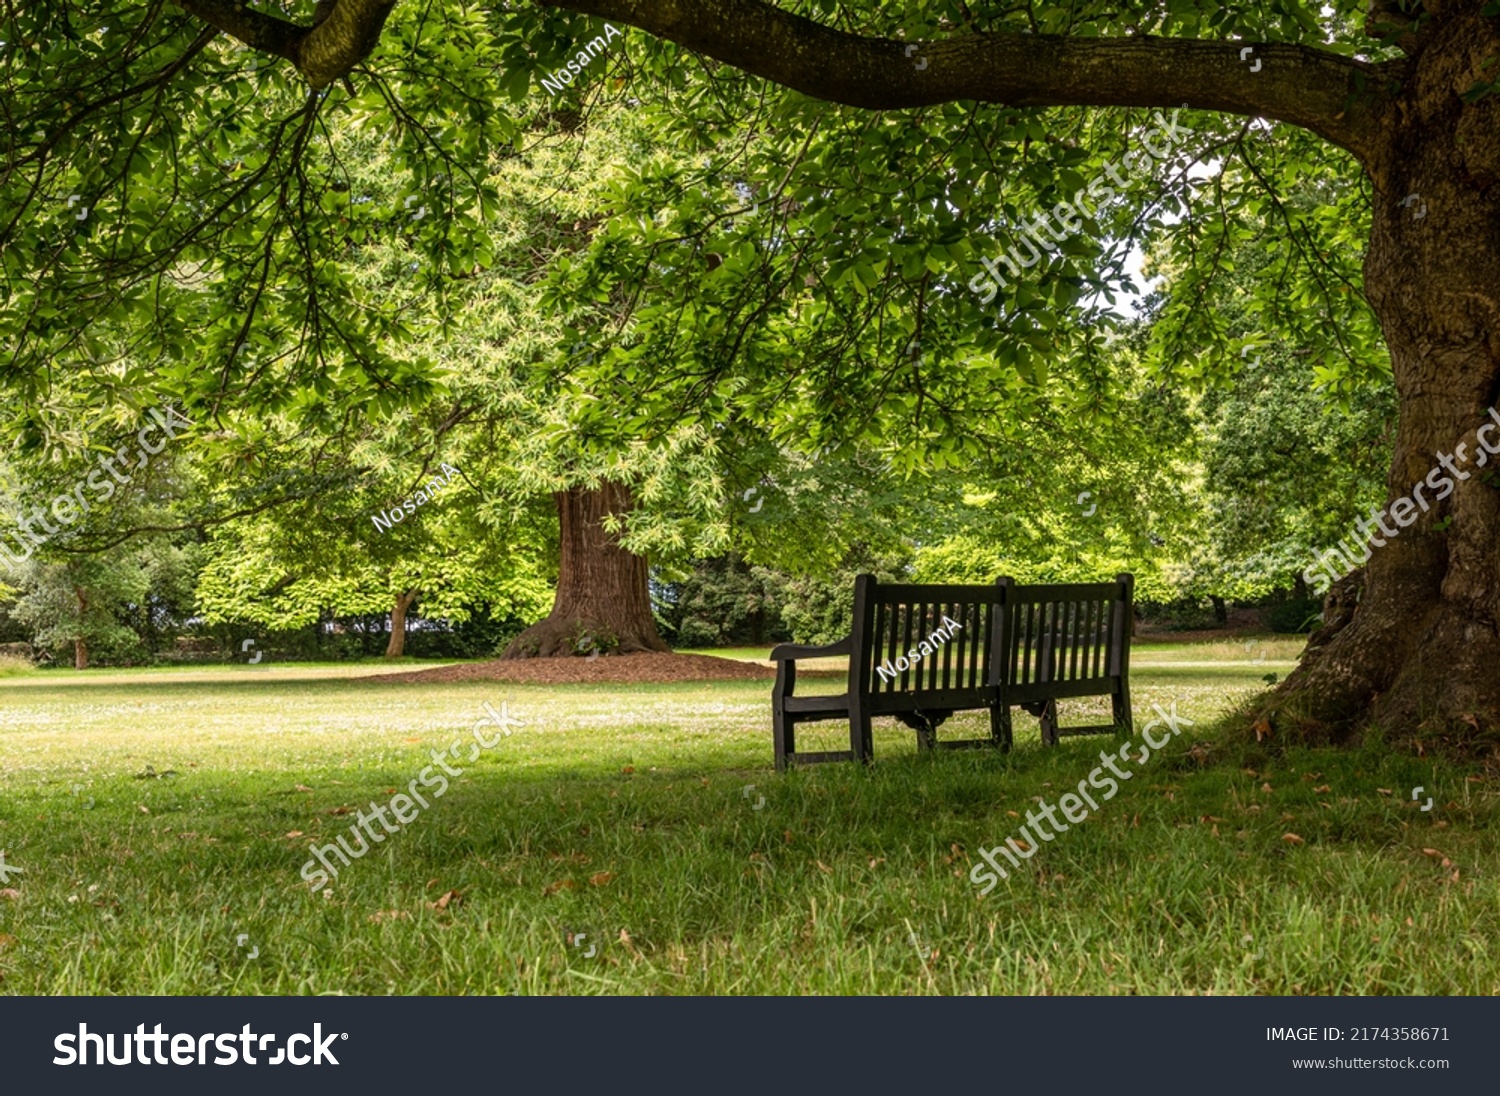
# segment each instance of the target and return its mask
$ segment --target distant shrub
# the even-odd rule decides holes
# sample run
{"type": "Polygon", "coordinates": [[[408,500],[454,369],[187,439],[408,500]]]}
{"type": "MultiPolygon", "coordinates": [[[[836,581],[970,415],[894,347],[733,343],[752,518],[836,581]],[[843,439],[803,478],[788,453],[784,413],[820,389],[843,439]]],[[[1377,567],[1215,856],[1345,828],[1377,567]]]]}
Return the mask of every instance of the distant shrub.
{"type": "Polygon", "coordinates": [[[1267,613],[1268,623],[1274,632],[1286,634],[1308,633],[1320,622],[1322,604],[1321,598],[1293,598],[1272,606],[1267,613]]]}

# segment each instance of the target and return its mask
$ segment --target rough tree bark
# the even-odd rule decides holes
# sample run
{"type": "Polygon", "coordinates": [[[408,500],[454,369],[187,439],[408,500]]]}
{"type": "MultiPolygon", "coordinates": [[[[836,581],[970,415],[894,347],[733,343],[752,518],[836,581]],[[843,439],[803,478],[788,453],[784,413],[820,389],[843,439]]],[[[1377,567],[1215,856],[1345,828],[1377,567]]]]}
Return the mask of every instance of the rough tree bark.
{"type": "Polygon", "coordinates": [[[419,593],[414,589],[397,596],[391,615],[391,634],[384,657],[390,659],[403,658],[407,612],[419,593]]]}
{"type": "Polygon", "coordinates": [[[1306,720],[1306,728],[1339,739],[1367,719],[1398,728],[1446,727],[1464,735],[1500,727],[1500,493],[1495,460],[1475,440],[1500,398],[1500,102],[1494,96],[1466,105],[1460,96],[1480,79],[1486,59],[1500,58],[1500,20],[1481,17],[1479,3],[1449,4],[1423,29],[1408,79],[1364,163],[1375,188],[1372,240],[1365,264],[1366,288],[1390,349],[1401,412],[1387,499],[1411,495],[1446,454],[1459,471],[1452,495],[1418,514],[1414,525],[1382,538],[1365,568],[1363,593],[1349,622],[1309,656],[1278,690],[1275,703],[1306,720]]]}
{"type": "Polygon", "coordinates": [[[647,560],[624,549],[602,524],[607,516],[626,517],[631,507],[631,490],[625,485],[607,482],[596,489],[577,487],[554,494],[560,521],[560,551],[558,583],[552,610],[546,618],[522,632],[507,648],[501,658],[555,657],[599,653],[665,652],[669,650],[656,628],[650,606],[647,560]]]}

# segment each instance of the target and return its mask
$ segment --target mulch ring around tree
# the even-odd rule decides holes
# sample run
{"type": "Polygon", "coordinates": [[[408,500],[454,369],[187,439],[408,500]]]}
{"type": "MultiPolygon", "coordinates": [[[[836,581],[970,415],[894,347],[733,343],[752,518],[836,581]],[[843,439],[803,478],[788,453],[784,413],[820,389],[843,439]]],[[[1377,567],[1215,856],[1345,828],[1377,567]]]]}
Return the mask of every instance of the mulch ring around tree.
{"type": "Polygon", "coordinates": [[[411,672],[377,675],[360,679],[369,682],[439,683],[469,681],[495,681],[525,684],[658,683],[775,678],[775,669],[765,664],[701,655],[646,652],[596,658],[568,657],[489,661],[448,666],[411,672]]]}

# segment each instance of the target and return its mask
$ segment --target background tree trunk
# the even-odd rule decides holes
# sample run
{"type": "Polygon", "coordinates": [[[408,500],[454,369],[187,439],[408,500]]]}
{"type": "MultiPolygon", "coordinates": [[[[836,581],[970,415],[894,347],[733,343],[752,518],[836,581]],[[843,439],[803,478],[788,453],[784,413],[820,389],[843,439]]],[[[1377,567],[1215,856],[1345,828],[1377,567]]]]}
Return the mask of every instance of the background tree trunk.
{"type": "Polygon", "coordinates": [[[417,595],[417,590],[412,590],[397,596],[391,615],[391,634],[384,657],[391,659],[403,657],[407,612],[417,595]]]}
{"type": "Polygon", "coordinates": [[[1385,522],[1399,533],[1372,547],[1359,600],[1346,625],[1308,656],[1271,699],[1295,719],[1305,737],[1343,738],[1366,722],[1473,741],[1500,726],[1500,481],[1495,475],[1500,456],[1485,453],[1475,437],[1500,399],[1500,104],[1491,98],[1466,106],[1459,97],[1478,78],[1484,58],[1500,54],[1500,22],[1481,17],[1477,6],[1457,10],[1427,35],[1400,104],[1383,119],[1384,137],[1367,165],[1373,184],[1373,231],[1365,266],[1365,287],[1388,342],[1401,406],[1388,499],[1410,496],[1447,454],[1458,471],[1453,492],[1440,502],[1429,485],[1422,489],[1429,506],[1405,529],[1387,515],[1385,522]]]}
{"type": "Polygon", "coordinates": [[[607,482],[597,489],[578,487],[554,494],[560,520],[560,551],[558,583],[553,608],[544,620],[524,630],[507,648],[501,658],[553,657],[599,653],[666,652],[670,650],[658,633],[650,606],[647,559],[622,549],[602,525],[607,515],[626,517],[632,505],[629,486],[607,482]]]}
{"type": "Polygon", "coordinates": [[[88,603],[84,591],[76,586],[74,590],[78,605],[80,633],[74,639],[75,657],[75,669],[82,670],[88,668],[88,651],[87,640],[82,631],[84,625],[88,603]]]}

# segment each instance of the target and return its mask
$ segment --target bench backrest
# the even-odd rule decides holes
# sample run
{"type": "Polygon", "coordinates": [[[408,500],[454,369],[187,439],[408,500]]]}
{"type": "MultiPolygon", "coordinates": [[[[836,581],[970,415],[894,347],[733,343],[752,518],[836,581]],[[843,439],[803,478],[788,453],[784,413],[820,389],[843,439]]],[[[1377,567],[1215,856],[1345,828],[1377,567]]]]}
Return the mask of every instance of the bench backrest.
{"type": "Polygon", "coordinates": [[[1133,610],[1133,576],[1125,572],[1108,583],[1021,585],[1006,577],[996,583],[1003,590],[996,645],[999,652],[1001,701],[1013,705],[1048,699],[1100,695],[1110,691],[1110,685],[1128,676],[1129,639],[1133,610]]]}
{"type": "Polygon", "coordinates": [[[996,613],[1004,593],[999,584],[973,585],[880,584],[873,575],[860,575],[856,580],[850,668],[851,697],[867,697],[877,712],[913,711],[987,703],[994,696],[993,659],[996,613]]]}

